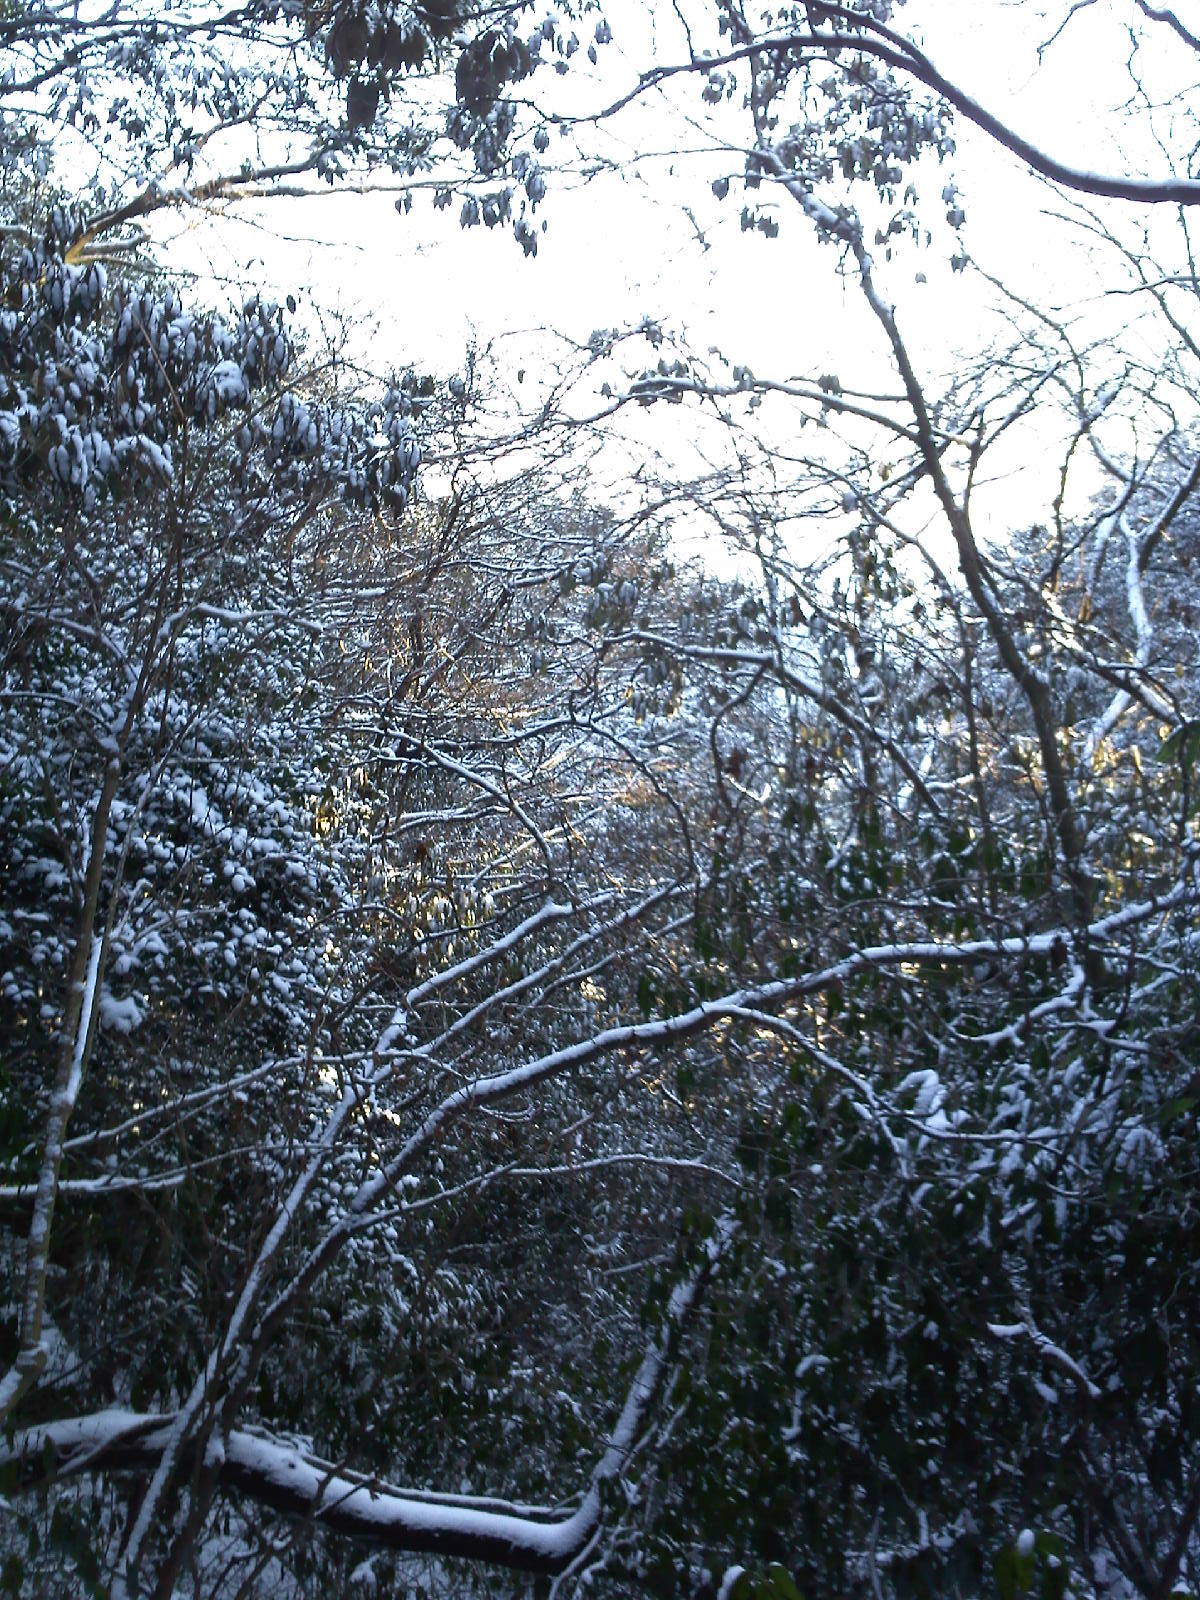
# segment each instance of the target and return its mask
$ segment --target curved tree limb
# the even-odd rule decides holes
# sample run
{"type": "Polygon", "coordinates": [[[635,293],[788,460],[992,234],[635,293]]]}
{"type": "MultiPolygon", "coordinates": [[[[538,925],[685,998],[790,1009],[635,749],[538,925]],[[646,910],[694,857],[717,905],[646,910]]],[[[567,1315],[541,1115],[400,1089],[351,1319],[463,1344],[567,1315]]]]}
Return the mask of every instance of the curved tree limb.
{"type": "MultiPolygon", "coordinates": [[[[735,1229],[731,1221],[723,1218],[696,1270],[676,1287],[662,1333],[649,1343],[610,1438],[575,1512],[564,1518],[548,1508],[511,1506],[454,1495],[425,1494],[398,1488],[339,1468],[309,1452],[255,1430],[235,1429],[223,1440],[211,1436],[203,1451],[202,1463],[220,1487],[343,1536],[360,1539],[376,1547],[486,1561],[526,1572],[560,1572],[579,1556],[603,1524],[604,1486],[618,1477],[644,1433],[677,1356],[679,1342],[735,1229]]],[[[23,1479],[33,1482],[97,1473],[160,1471],[178,1432],[178,1417],[109,1410],[25,1430],[0,1449],[0,1465],[15,1465],[23,1479]]]]}

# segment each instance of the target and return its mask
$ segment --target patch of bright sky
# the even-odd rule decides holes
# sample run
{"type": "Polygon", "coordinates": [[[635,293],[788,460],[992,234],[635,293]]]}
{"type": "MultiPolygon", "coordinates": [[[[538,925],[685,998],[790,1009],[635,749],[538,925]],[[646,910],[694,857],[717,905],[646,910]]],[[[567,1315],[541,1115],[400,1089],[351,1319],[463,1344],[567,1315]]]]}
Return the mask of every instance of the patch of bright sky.
{"type": "MultiPolygon", "coordinates": [[[[740,172],[738,101],[715,116],[700,102],[698,80],[684,79],[594,132],[590,151],[607,167],[582,182],[554,178],[542,213],[550,222],[536,259],[526,261],[505,228],[459,230],[456,208],[437,214],[419,194],[409,215],[397,215],[393,195],[349,195],[275,204],[176,239],[171,252],[243,285],[249,280],[281,294],[302,285],[310,300],[342,312],[352,331],[350,348],[379,368],[391,362],[446,372],[460,367],[466,345],[490,346],[515,407],[539,399],[536,375],[559,348],[549,330],[583,344],[596,328],[627,327],[649,314],[702,354],[713,348],[764,377],[831,372],[863,388],[890,386],[879,335],[853,285],[835,273],[835,255],[790,206],[781,209],[778,240],[741,232],[739,185],[722,204],[711,193],[712,179],[740,172]]],[[[1162,175],[1166,161],[1149,120],[1130,109],[1128,5],[1101,0],[1077,10],[1058,40],[1038,54],[1070,7],[1026,0],[911,0],[895,20],[920,40],[946,76],[1058,158],[1089,169],[1162,175]]],[[[1061,221],[1059,200],[995,143],[959,118],[954,162],[921,173],[922,198],[936,225],[932,248],[902,247],[880,274],[932,391],[986,335],[992,295],[975,275],[950,272],[955,238],[938,223],[940,186],[953,174],[968,212],[963,241],[974,258],[1014,290],[1044,306],[1073,307],[1083,337],[1114,320],[1102,292],[1119,274],[1118,262],[1061,221]]],[[[616,42],[603,51],[590,88],[597,106],[631,82],[648,62],[684,60],[685,40],[676,7],[619,0],[605,7],[616,42]]],[[[1057,484],[1059,452],[1018,433],[998,462],[992,515],[1005,523],[1044,519],[1057,484]]],[[[686,460],[691,443],[688,408],[656,406],[633,430],[638,439],[649,429],[667,455],[686,460]]],[[[1122,229],[1145,225],[1141,209],[1109,205],[1104,214],[1122,229]]],[[[573,70],[561,90],[577,111],[587,81],[573,70]]],[[[1137,341],[1133,312],[1116,317],[1121,336],[1137,341]]],[[[1162,83],[1162,64],[1144,52],[1138,61],[1162,83]]],[[[691,7],[697,45],[710,40],[691,7]]],[[[768,404],[756,425],[775,427],[768,404]]]]}

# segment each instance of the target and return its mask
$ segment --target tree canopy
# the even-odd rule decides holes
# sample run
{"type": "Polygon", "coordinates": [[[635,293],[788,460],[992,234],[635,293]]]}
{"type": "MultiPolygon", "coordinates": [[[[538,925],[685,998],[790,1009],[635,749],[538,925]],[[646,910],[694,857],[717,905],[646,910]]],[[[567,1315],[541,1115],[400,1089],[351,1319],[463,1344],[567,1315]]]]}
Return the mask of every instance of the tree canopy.
{"type": "MultiPolygon", "coordinates": [[[[733,1600],[937,1595],[1165,1600],[1200,1589],[1200,836],[1198,339],[1194,261],[1196,37],[1183,13],[1147,2],[1013,8],[1052,60],[1101,19],[1125,38],[1127,162],[1080,167],[943,65],[936,14],[869,0],[758,12],[723,2],[674,8],[652,60],[623,54],[621,11],[454,3],[107,7],[9,0],[0,17],[0,1591],[16,1596],[639,1595],[733,1600]],[[744,294],[766,249],[828,273],[859,326],[837,363],[767,371],[687,340],[687,307],[549,347],[524,410],[478,349],[453,373],[419,371],[396,349],[364,373],[347,344],[257,282],[233,298],[177,269],[152,220],[331,191],[457,209],[463,230],[503,227],[530,258],[567,189],[621,163],[609,143],[650,104],[679,145],[673,204],[712,203],[739,217],[744,294]],[[972,256],[972,152],[984,140],[1014,166],[1080,260],[1078,295],[1043,288],[1026,262],[972,256]],[[946,326],[914,309],[913,281],[943,297],[946,326]]],[[[801,282],[781,324],[823,303],[801,282]]]]}

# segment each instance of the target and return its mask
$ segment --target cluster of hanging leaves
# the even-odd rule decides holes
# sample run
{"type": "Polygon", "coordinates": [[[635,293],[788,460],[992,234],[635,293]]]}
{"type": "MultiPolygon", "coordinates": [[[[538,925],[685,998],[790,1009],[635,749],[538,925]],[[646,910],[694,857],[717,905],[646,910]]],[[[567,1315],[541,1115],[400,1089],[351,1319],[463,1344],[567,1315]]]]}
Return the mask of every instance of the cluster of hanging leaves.
{"type": "Polygon", "coordinates": [[[174,479],[174,451],[189,429],[204,431],[235,415],[244,482],[262,487],[261,446],[278,490],[285,485],[298,497],[338,493],[360,505],[403,509],[420,462],[420,448],[413,424],[413,381],[389,387],[378,400],[351,405],[302,398],[284,388],[297,356],[283,308],[252,295],[232,318],[186,308],[178,291],[149,283],[110,290],[102,264],[72,265],[66,259],[81,222],[57,207],[41,240],[0,256],[0,487],[13,494],[45,475],[89,508],[99,495],[149,491],[174,479]]]}
{"type": "MultiPolygon", "coordinates": [[[[809,214],[824,235],[836,232],[838,220],[870,204],[877,240],[890,253],[894,239],[930,242],[930,217],[919,205],[917,164],[927,153],[942,164],[955,154],[951,109],[865,45],[883,44],[902,59],[902,40],[893,45],[887,30],[895,21],[893,0],[852,0],[846,5],[797,4],[750,15],[740,5],[720,5],[717,38],[709,54],[716,64],[706,68],[701,57],[704,102],[715,109],[730,101],[751,114],[755,139],[736,178],[743,193],[741,228],[775,239],[780,229],[773,205],[763,199],[773,181],[786,180],[809,201],[809,214]]],[[[942,188],[946,224],[956,231],[966,219],[953,182],[942,188]]],[[[713,180],[713,193],[722,201],[730,194],[734,173],[713,180]]]]}
{"type": "Polygon", "coordinates": [[[583,44],[575,27],[584,23],[572,6],[482,8],[452,0],[350,0],[329,6],[250,0],[233,10],[200,7],[170,15],[150,6],[96,22],[18,15],[5,19],[0,54],[9,76],[0,80],[0,112],[7,140],[15,145],[31,131],[44,138],[46,113],[102,152],[108,165],[102,196],[110,223],[122,224],[172,201],[181,181],[189,194],[231,193],[260,175],[237,145],[238,130],[253,122],[266,181],[283,169],[311,172],[332,184],[351,171],[380,166],[401,178],[426,173],[449,154],[453,171],[434,199],[443,206],[456,186],[476,201],[463,215],[464,225],[509,223],[528,255],[537,249],[532,214],[546,189],[536,158],[549,146],[546,126],[533,112],[518,116],[517,98],[540,69],[565,73],[581,50],[593,65],[612,34],[605,20],[589,21],[583,44]],[[448,111],[441,90],[430,93],[430,79],[437,76],[452,93],[448,111]],[[470,152],[474,165],[463,171],[454,151],[470,152]]]}

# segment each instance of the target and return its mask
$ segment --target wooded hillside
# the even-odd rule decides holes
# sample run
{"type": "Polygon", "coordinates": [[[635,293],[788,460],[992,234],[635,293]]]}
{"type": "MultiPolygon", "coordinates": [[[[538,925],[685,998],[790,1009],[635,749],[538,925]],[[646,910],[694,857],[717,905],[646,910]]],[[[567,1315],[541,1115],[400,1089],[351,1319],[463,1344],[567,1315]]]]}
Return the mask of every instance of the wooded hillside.
{"type": "Polygon", "coordinates": [[[444,1],[91,6],[0,0],[0,1592],[22,1597],[637,1596],[770,1600],[959,1596],[1161,1600],[1200,1592],[1200,465],[1195,92],[1200,42],[1184,13],[1143,3],[1010,8],[1050,56],[1071,52],[1102,11],[1129,47],[1121,168],[1079,169],[940,70],[936,27],[886,0],[755,11],[724,0],[655,13],[662,46],[644,62],[620,53],[622,12],[444,1]],[[796,299],[771,311],[789,329],[809,315],[815,259],[855,310],[860,338],[839,370],[757,372],[640,311],[547,363],[523,412],[475,351],[455,373],[417,371],[398,348],[368,375],[308,311],[321,285],[235,295],[179,271],[156,221],[314,193],[395,192],[401,213],[454,209],[467,252],[490,227],[545,265],[559,196],[614,162],[587,153],[653,100],[680,144],[663,204],[740,209],[746,295],[761,251],[795,251],[796,299]],[[1063,246],[1091,252],[1077,304],[1031,286],[1027,262],[972,258],[972,149],[1036,175],[1063,246]],[[912,307],[976,295],[969,349],[912,307]],[[1050,486],[1031,516],[1020,507],[1016,460],[1050,486]]]}

